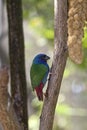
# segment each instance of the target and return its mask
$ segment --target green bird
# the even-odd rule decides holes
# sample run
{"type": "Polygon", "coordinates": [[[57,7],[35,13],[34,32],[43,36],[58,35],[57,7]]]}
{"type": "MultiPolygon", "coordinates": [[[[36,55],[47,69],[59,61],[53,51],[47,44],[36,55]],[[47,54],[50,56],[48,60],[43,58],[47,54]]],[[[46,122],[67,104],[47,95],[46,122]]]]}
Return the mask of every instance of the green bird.
{"type": "Polygon", "coordinates": [[[47,60],[51,59],[50,58],[50,57],[44,54],[39,54],[36,56],[35,57],[33,60],[30,71],[31,84],[34,92],[35,89],[38,99],[42,101],[43,101],[43,91],[42,91],[45,84],[47,80],[47,78],[49,71],[49,67],[47,63],[47,60]]]}

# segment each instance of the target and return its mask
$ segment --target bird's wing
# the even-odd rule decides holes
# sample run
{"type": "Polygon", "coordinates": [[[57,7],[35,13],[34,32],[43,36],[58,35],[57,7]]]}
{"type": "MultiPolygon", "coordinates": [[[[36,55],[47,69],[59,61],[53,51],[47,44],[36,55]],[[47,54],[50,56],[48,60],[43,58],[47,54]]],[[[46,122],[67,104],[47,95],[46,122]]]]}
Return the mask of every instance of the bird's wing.
{"type": "Polygon", "coordinates": [[[46,73],[48,73],[48,67],[42,64],[32,64],[30,72],[31,82],[33,89],[34,91],[35,87],[39,86],[39,85],[45,77],[46,73]]]}

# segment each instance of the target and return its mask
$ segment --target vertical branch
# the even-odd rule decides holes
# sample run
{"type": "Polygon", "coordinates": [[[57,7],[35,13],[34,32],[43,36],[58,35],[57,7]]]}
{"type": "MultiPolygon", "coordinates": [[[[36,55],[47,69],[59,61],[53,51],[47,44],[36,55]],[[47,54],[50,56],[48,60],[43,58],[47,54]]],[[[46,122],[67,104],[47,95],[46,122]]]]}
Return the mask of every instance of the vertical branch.
{"type": "Polygon", "coordinates": [[[20,123],[23,124],[24,128],[24,130],[28,130],[28,121],[27,104],[27,98],[26,83],[25,68],[25,64],[24,47],[24,39],[23,35],[22,14],[22,4],[21,0],[7,0],[7,7],[8,19],[9,35],[9,50],[10,60],[11,76],[11,85],[12,99],[15,111],[17,115],[17,117],[20,123]]]}
{"type": "Polygon", "coordinates": [[[2,10],[3,5],[3,1],[1,0],[0,1],[0,29],[1,27],[0,32],[0,39],[2,35],[2,18],[3,10],[2,12],[3,8],[2,10]]]}
{"type": "Polygon", "coordinates": [[[54,0],[54,20],[55,28],[54,26],[55,31],[54,29],[55,35],[55,41],[54,54],[52,68],[52,75],[50,76],[50,80],[48,84],[48,87],[47,92],[48,96],[46,97],[44,102],[41,116],[40,121],[40,126],[39,130],[52,130],[54,117],[55,109],[59,93],[62,79],[63,77],[63,73],[65,68],[67,57],[67,0],[54,0]]]}
{"type": "Polygon", "coordinates": [[[8,86],[9,78],[8,69],[6,66],[0,69],[0,130],[23,130],[20,126],[17,120],[16,120],[14,111],[11,111],[13,107],[9,110],[8,107],[8,96],[9,98],[8,93],[8,86]]]}

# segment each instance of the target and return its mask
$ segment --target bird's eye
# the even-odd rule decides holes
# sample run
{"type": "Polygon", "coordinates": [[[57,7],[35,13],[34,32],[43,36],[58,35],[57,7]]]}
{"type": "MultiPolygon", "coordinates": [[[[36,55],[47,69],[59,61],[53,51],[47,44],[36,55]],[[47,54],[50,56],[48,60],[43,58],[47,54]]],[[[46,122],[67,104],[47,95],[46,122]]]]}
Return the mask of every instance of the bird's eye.
{"type": "Polygon", "coordinates": [[[45,60],[46,56],[47,55],[44,55],[40,57],[42,58],[40,59],[45,60]]]}
{"type": "Polygon", "coordinates": [[[43,55],[43,58],[47,57],[45,56],[47,55],[43,55]]]}

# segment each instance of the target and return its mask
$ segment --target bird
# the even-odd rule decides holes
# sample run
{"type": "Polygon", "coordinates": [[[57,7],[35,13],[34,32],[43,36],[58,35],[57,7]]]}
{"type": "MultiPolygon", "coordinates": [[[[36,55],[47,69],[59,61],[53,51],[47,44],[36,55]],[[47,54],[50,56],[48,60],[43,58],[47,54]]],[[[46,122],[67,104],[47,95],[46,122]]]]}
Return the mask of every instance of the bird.
{"type": "Polygon", "coordinates": [[[43,101],[43,88],[47,81],[47,79],[49,72],[50,71],[49,66],[47,62],[50,58],[50,57],[45,54],[39,54],[35,56],[32,63],[30,70],[30,74],[31,84],[34,92],[34,90],[35,90],[39,101],[43,101]]]}

